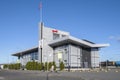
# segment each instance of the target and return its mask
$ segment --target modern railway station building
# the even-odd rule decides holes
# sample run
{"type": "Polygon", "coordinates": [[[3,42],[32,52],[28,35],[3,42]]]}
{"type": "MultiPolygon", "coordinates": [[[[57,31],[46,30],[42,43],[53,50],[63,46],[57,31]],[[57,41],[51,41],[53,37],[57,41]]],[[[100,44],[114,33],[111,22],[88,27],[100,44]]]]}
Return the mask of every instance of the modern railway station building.
{"type": "Polygon", "coordinates": [[[46,28],[42,22],[39,25],[39,42],[38,46],[33,48],[22,51],[12,54],[12,56],[17,56],[20,61],[20,62],[22,65],[26,65],[27,62],[33,60],[39,62],[55,62],[58,67],[61,60],[65,65],[65,67],[71,66],[69,67],[73,68],[88,68],[99,67],[99,58],[100,60],[99,52],[100,48],[106,47],[110,45],[108,44],[97,44],[87,40],[83,39],[79,39],[75,37],[71,36],[69,32],[59,30],[47,27],[46,28]]]}

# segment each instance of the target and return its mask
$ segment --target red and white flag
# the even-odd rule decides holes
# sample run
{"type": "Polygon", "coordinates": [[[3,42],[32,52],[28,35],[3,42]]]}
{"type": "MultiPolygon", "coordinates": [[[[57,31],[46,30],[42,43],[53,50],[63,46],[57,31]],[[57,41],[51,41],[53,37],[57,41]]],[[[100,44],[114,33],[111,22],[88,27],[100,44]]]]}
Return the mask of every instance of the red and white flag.
{"type": "Polygon", "coordinates": [[[42,2],[40,2],[39,5],[39,9],[43,8],[42,7],[42,2]]]}

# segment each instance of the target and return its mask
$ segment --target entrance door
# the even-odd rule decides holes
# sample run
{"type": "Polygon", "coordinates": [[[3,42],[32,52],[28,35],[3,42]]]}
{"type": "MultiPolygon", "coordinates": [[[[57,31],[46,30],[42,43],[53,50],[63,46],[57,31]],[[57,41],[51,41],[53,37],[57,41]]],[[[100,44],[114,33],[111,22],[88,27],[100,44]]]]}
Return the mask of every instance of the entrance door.
{"type": "Polygon", "coordinates": [[[88,62],[84,62],[84,68],[88,68],[88,62]]]}

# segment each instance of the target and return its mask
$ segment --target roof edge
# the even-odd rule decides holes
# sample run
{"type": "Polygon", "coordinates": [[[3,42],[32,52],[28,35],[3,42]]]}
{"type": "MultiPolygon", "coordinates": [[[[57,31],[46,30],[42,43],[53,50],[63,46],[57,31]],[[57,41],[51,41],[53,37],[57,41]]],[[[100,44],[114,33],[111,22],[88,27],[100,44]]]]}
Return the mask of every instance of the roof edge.
{"type": "Polygon", "coordinates": [[[109,44],[95,44],[91,47],[98,47],[102,48],[103,47],[107,47],[111,45],[109,44]]]}
{"type": "Polygon", "coordinates": [[[35,47],[31,48],[24,50],[17,52],[13,54],[12,55],[12,56],[16,56],[22,53],[32,50],[37,48],[39,47],[35,47]]]}

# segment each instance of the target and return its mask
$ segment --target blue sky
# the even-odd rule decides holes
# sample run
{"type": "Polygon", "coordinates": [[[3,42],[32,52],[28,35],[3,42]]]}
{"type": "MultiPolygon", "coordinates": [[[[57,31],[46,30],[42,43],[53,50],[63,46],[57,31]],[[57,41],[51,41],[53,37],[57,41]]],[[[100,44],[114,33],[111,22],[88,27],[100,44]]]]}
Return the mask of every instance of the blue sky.
{"type": "MultiPolygon", "coordinates": [[[[87,39],[96,43],[109,43],[111,47],[107,47],[100,50],[100,52],[101,60],[105,60],[109,59],[114,60],[120,60],[120,4],[120,0],[42,0],[43,16],[43,21],[45,25],[46,26],[66,31],[70,32],[72,36],[74,36],[81,39],[87,39]]],[[[11,56],[10,55],[16,52],[34,47],[38,45],[38,24],[40,20],[40,15],[39,6],[40,0],[0,0],[0,55],[0,63],[4,63],[15,61],[16,58],[11,56]]]]}

